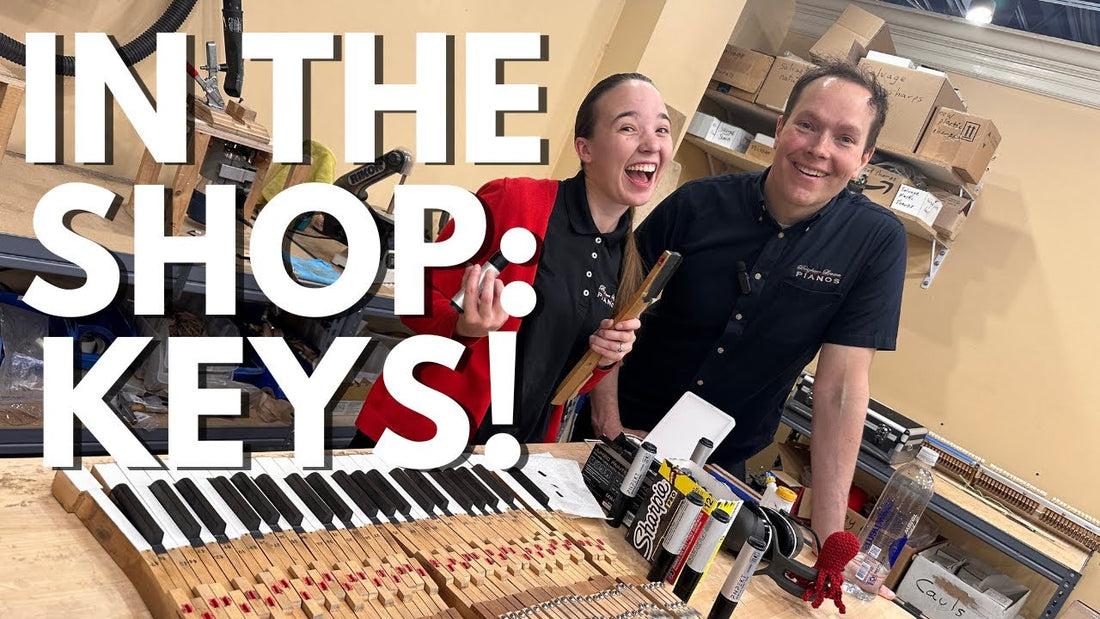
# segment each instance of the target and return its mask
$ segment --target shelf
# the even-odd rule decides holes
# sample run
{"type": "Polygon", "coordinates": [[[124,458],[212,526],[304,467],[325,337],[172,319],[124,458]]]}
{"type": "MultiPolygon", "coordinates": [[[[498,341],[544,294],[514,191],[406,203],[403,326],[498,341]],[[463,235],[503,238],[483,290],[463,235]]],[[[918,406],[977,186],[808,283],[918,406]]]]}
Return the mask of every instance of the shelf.
{"type": "MultiPolygon", "coordinates": [[[[934,184],[955,192],[959,189],[969,199],[976,199],[981,192],[981,184],[967,183],[954,174],[951,168],[940,163],[922,158],[913,153],[901,152],[878,147],[875,156],[900,161],[918,169],[934,184]]],[[[773,133],[779,113],[769,109],[708,88],[704,95],[705,99],[713,102],[739,118],[746,118],[751,124],[749,130],[759,130],[770,126],[769,135],[773,133]]]]}
{"type": "MultiPolygon", "coordinates": [[[[1057,588],[1048,601],[1043,617],[1054,616],[1080,579],[1082,571],[1092,554],[1067,544],[1045,542],[989,506],[970,500],[966,491],[937,473],[936,480],[936,492],[927,509],[936,514],[1055,584],[1057,588]]],[[[809,418],[812,413],[799,403],[791,401],[783,408],[782,422],[793,430],[806,436],[810,436],[809,418]]],[[[856,466],[884,483],[895,472],[891,466],[860,450],[856,466]]]]}
{"type": "Polygon", "coordinates": [[[702,150],[707,154],[723,162],[736,167],[741,170],[750,171],[760,171],[765,169],[767,165],[756,160],[748,158],[742,153],[737,152],[693,135],[689,134],[684,136],[684,141],[694,145],[702,150]]]}

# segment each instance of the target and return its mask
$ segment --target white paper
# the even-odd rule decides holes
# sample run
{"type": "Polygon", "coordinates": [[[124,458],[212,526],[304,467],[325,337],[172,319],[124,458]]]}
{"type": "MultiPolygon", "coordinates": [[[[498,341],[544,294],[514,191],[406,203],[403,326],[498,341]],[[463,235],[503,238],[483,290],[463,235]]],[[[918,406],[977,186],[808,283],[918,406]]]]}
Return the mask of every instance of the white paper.
{"type": "Polygon", "coordinates": [[[549,497],[551,507],[555,510],[582,517],[604,519],[606,515],[582,479],[580,464],[576,460],[553,457],[548,454],[532,454],[521,470],[549,497]]]}
{"type": "Polygon", "coordinates": [[[686,392],[660,421],[645,439],[656,446],[658,459],[678,458],[689,459],[700,438],[705,437],[710,438],[716,449],[735,426],[735,419],[691,392],[686,392]]]}
{"type": "Polygon", "coordinates": [[[943,206],[942,202],[929,193],[907,185],[901,185],[892,203],[891,208],[907,213],[923,221],[931,227],[943,206]]]}

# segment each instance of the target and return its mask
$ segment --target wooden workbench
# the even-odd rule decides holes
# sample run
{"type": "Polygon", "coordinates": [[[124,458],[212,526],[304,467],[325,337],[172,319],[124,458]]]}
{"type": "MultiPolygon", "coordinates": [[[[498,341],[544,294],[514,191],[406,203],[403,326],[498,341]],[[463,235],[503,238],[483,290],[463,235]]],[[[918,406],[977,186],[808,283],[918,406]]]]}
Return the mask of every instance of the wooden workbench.
{"type": "MultiPolygon", "coordinates": [[[[40,458],[0,459],[0,617],[49,618],[64,616],[91,617],[149,617],[148,613],[135,588],[74,514],[67,513],[51,495],[50,487],[54,472],[42,466],[40,458]]],[[[783,618],[808,616],[841,617],[830,602],[815,612],[807,604],[784,593],[767,578],[755,578],[737,610],[739,617],[783,618]]],[[[706,614],[731,565],[731,557],[723,551],[699,586],[690,604],[706,614]]],[[[640,573],[645,573],[648,564],[627,545],[621,530],[613,530],[601,521],[587,519],[581,521],[585,528],[607,540],[640,573]]],[[[879,599],[870,603],[848,600],[848,617],[910,617],[893,603],[879,599]]],[[[546,451],[583,462],[591,446],[583,444],[532,446],[532,452],[546,451]]]]}

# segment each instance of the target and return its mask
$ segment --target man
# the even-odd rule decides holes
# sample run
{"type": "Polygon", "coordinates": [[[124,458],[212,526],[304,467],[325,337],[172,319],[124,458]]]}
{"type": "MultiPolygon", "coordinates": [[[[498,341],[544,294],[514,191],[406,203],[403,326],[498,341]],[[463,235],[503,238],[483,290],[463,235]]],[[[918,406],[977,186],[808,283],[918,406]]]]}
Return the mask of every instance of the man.
{"type": "Polygon", "coordinates": [[[815,408],[812,423],[813,525],[823,539],[842,526],[869,396],[869,369],[875,351],[895,349],[906,258],[905,229],[891,213],[845,188],[868,162],[886,115],[886,91],[868,75],[846,63],[833,63],[811,70],[795,85],[777,125],[774,164],[765,172],[712,177],[688,183],[665,200],[640,227],[636,234],[642,258],[650,265],[665,248],[683,253],[684,261],[665,289],[662,298],[646,316],[633,352],[619,371],[607,377],[593,395],[592,423],[597,435],[616,436],[624,426],[649,430],[688,389],[736,418],[736,427],[710,460],[744,475],[744,461],[773,441],[784,401],[801,370],[820,352],[815,378],[815,408]]]}

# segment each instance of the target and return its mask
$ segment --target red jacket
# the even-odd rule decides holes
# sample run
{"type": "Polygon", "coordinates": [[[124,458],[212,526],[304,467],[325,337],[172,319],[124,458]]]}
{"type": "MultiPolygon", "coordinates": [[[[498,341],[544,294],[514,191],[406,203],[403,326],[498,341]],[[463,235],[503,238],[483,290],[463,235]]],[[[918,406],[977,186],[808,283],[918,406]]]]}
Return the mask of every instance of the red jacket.
{"type": "MultiPolygon", "coordinates": [[[[533,260],[523,264],[510,264],[500,275],[501,282],[523,281],[533,285],[542,244],[559,185],[558,181],[513,178],[490,181],[478,191],[477,196],[488,209],[487,242],[471,262],[482,264],[499,249],[501,238],[506,231],[515,227],[525,228],[536,236],[538,249],[533,260]]],[[[454,338],[466,345],[468,350],[454,370],[433,363],[420,366],[417,378],[423,384],[446,395],[461,405],[471,420],[471,437],[480,424],[490,405],[488,337],[474,339],[454,338]]],[[[409,440],[426,441],[435,435],[435,424],[428,418],[398,403],[386,388],[383,375],[372,387],[356,421],[358,429],[376,442],[387,427],[409,440]]],[[[416,333],[452,337],[458,314],[450,304],[451,297],[460,289],[465,265],[431,270],[430,305],[425,316],[404,316],[400,319],[416,333]]],[[[544,441],[555,442],[561,421],[563,406],[557,406],[552,411],[544,441]]],[[[597,369],[580,392],[588,392],[609,371],[597,369]]],[[[521,322],[518,317],[508,317],[500,331],[518,331],[521,322]]],[[[441,241],[453,234],[453,221],[440,234],[441,241]]],[[[539,354],[536,350],[526,354],[539,354]]]]}

